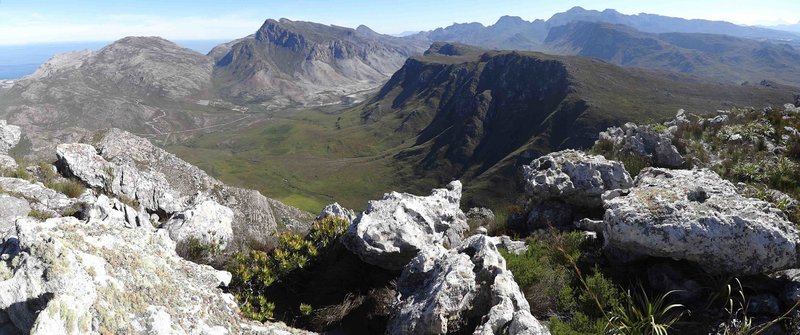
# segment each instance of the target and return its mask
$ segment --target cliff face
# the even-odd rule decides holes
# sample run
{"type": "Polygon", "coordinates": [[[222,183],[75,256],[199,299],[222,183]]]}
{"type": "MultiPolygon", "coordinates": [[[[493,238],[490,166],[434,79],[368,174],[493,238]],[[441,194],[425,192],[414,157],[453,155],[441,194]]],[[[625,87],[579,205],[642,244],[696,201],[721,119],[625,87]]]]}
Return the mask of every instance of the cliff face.
{"type": "MultiPolygon", "coordinates": [[[[252,36],[232,45],[227,53],[218,59],[215,74],[221,95],[248,100],[263,100],[280,95],[297,102],[307,102],[311,99],[335,99],[330,93],[346,94],[376,86],[399,68],[407,57],[422,51],[423,45],[410,39],[397,38],[378,34],[365,27],[355,29],[282,19],[278,21],[270,19],[252,36]],[[328,93],[328,97],[312,97],[311,94],[328,93]]],[[[221,54],[218,49],[214,54],[221,54]]]]}
{"type": "MultiPolygon", "coordinates": [[[[474,167],[482,170],[493,165],[537,135],[548,130],[544,127],[535,126],[543,123],[565,98],[569,91],[568,73],[564,65],[558,61],[534,58],[512,53],[491,56],[486,54],[477,61],[457,64],[429,63],[413,59],[388,82],[378,98],[396,94],[391,106],[401,108],[412,103],[413,99],[437,101],[435,112],[425,116],[411,114],[400,127],[409,127],[418,117],[427,119],[415,139],[416,144],[428,147],[418,167],[426,169],[449,168],[461,174],[474,167]]],[[[405,152],[401,157],[411,153],[405,152]]]]}

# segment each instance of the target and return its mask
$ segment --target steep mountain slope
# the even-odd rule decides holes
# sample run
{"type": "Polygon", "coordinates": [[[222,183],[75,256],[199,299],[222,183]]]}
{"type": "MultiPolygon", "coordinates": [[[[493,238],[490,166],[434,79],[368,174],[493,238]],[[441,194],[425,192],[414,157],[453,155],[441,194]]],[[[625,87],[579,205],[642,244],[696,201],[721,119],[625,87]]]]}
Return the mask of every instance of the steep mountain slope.
{"type": "MultiPolygon", "coordinates": [[[[283,98],[291,102],[314,103],[337,101],[345,95],[377,86],[401,66],[406,58],[423,50],[423,45],[415,40],[399,38],[378,34],[363,26],[355,29],[284,19],[278,21],[270,19],[251,37],[245,38],[229,47],[229,52],[217,59],[214,73],[216,85],[223,96],[242,100],[255,101],[283,98]]],[[[211,55],[219,55],[221,50],[217,48],[211,55]]]]}
{"type": "Polygon", "coordinates": [[[135,133],[156,136],[179,130],[194,129],[227,122],[241,115],[220,113],[218,108],[198,105],[199,100],[208,100],[212,95],[211,79],[213,63],[211,58],[158,37],[128,37],[117,41],[95,52],[80,52],[56,56],[29,77],[19,81],[0,97],[0,114],[11,122],[24,127],[35,142],[44,132],[62,130],[72,126],[90,129],[109,127],[123,128],[135,133]]]}
{"type": "Polygon", "coordinates": [[[258,188],[270,196],[307,210],[315,210],[334,199],[347,206],[360,208],[366,200],[390,189],[416,192],[460,178],[464,183],[470,204],[492,205],[514,196],[517,185],[511,183],[519,165],[551,150],[589,146],[606,127],[630,121],[652,121],[672,116],[682,107],[690,111],[704,111],[728,108],[733,105],[761,105],[782,103],[792,97],[790,89],[782,86],[722,85],[679,74],[621,67],[601,61],[577,57],[552,56],[536,53],[485,51],[470,46],[438,43],[422,56],[413,57],[387,82],[373,99],[343,112],[329,109],[310,110],[288,116],[278,122],[262,123],[233,134],[209,134],[184,145],[167,148],[230,183],[258,188]]]}
{"type": "Polygon", "coordinates": [[[693,74],[723,82],[740,83],[745,81],[758,82],[762,80],[769,80],[794,85],[800,85],[800,51],[787,44],[777,44],[723,35],[707,34],[672,33],[654,34],[641,32],[627,26],[596,22],[574,22],[551,29],[545,41],[552,51],[557,53],[598,58],[620,65],[666,70],[693,74]]]}

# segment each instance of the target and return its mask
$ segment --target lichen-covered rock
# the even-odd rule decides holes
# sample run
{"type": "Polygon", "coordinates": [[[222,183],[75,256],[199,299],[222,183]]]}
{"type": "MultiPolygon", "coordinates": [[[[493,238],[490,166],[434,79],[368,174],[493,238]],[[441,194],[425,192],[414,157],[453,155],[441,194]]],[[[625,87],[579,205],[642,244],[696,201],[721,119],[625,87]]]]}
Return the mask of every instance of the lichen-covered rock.
{"type": "Polygon", "coordinates": [[[791,268],[798,266],[797,251],[800,236],[797,229],[780,210],[766,202],[741,196],[731,183],[722,179],[715,173],[709,170],[676,170],[649,168],[642,171],[635,181],[635,188],[610,192],[604,196],[605,213],[603,231],[606,246],[636,254],[693,261],[709,272],[740,274],[755,274],[791,268]]]}
{"type": "Polygon", "coordinates": [[[472,332],[476,334],[550,334],[530,313],[529,305],[513,278],[496,246],[501,243],[500,239],[481,235],[476,235],[469,238],[456,248],[449,251],[441,247],[422,250],[405,268],[398,282],[398,298],[387,330],[387,334],[444,334],[456,332],[472,332]],[[478,324],[475,329],[460,329],[468,324],[478,324]]]}
{"type": "Polygon", "coordinates": [[[653,127],[645,125],[640,126],[633,123],[627,123],[621,127],[612,127],[599,134],[599,141],[606,141],[613,144],[614,151],[631,153],[643,157],[649,158],[655,166],[676,168],[683,166],[685,161],[677,149],[672,143],[673,136],[670,132],[664,131],[658,131],[653,127]]]}
{"type": "Polygon", "coordinates": [[[172,239],[179,243],[187,242],[192,239],[208,244],[213,243],[224,249],[231,240],[233,235],[231,226],[233,219],[233,214],[232,210],[220,204],[204,195],[201,194],[196,196],[190,207],[173,215],[164,226],[172,239]]]}
{"type": "Polygon", "coordinates": [[[35,183],[22,179],[6,177],[0,177],[0,188],[11,194],[17,195],[28,200],[32,209],[54,216],[60,216],[63,211],[75,204],[76,200],[69,198],[63,194],[46,187],[41,183],[35,183]]]}
{"type": "Polygon", "coordinates": [[[110,162],[119,165],[125,165],[130,162],[141,171],[164,176],[165,182],[174,193],[173,198],[178,199],[189,197],[197,192],[204,192],[220,204],[231,209],[234,214],[233,227],[235,246],[240,244],[260,249],[274,244],[279,233],[286,231],[301,233],[307,232],[314,217],[311,213],[306,212],[266,197],[257,191],[228,186],[210,176],[200,169],[154,145],[147,140],[119,129],[108,129],[98,133],[92,139],[101,156],[110,162]]]}
{"type": "Polygon", "coordinates": [[[391,270],[400,270],[422,249],[458,245],[468,228],[465,215],[459,207],[461,196],[462,186],[459,181],[453,181],[443,189],[434,189],[431,195],[426,197],[394,192],[386,194],[382,200],[370,201],[366,211],[359,216],[348,229],[342,239],[345,246],[367,263],[391,270]]]}
{"type": "Polygon", "coordinates": [[[4,233],[13,228],[15,222],[18,217],[27,217],[31,209],[27,200],[15,197],[5,194],[0,194],[0,234],[4,233]]]}
{"type": "Polygon", "coordinates": [[[57,146],[56,153],[58,161],[58,165],[68,174],[81,180],[89,186],[95,188],[103,188],[110,184],[115,166],[107,162],[97,154],[97,150],[92,145],[77,143],[61,144],[57,146]]]}
{"type": "Polygon", "coordinates": [[[14,234],[6,237],[3,246],[16,245],[8,254],[12,259],[8,262],[0,262],[3,270],[14,274],[0,282],[0,308],[8,317],[3,323],[10,323],[21,332],[36,334],[90,334],[113,333],[149,334],[165,331],[169,334],[229,334],[250,333],[279,334],[292,329],[277,325],[261,325],[265,331],[254,331],[247,326],[250,322],[240,319],[234,298],[217,287],[230,279],[230,274],[184,260],[175,254],[175,244],[163,230],[153,232],[141,229],[129,229],[114,220],[86,223],[72,217],[51,219],[38,223],[29,219],[17,220],[14,234]]]}
{"type": "Polygon", "coordinates": [[[100,221],[106,221],[121,222],[125,227],[132,228],[136,228],[140,227],[145,229],[154,230],[154,222],[150,220],[150,217],[141,205],[137,210],[115,198],[111,198],[102,194],[95,197],[93,195],[84,197],[79,199],[84,208],[77,208],[89,222],[100,221]]]}
{"type": "Polygon", "coordinates": [[[335,202],[324,207],[323,209],[317,217],[317,219],[322,219],[330,216],[337,217],[347,220],[348,222],[352,222],[356,219],[357,215],[353,210],[345,208],[339,204],[340,203],[335,202]]]}
{"type": "Polygon", "coordinates": [[[4,154],[0,154],[0,170],[4,169],[7,170],[12,170],[18,168],[18,164],[14,158],[4,154]]]}
{"type": "Polygon", "coordinates": [[[15,147],[19,142],[21,138],[21,130],[19,126],[11,125],[7,124],[6,120],[0,120],[0,154],[7,154],[9,150],[15,147]]]}
{"type": "Polygon", "coordinates": [[[573,150],[565,150],[546,155],[536,159],[529,165],[523,167],[523,176],[527,193],[533,203],[538,203],[548,200],[559,200],[573,206],[591,208],[602,206],[601,194],[608,190],[626,188],[632,186],[632,179],[621,163],[614,161],[608,160],[602,156],[588,155],[582,152],[573,150]]]}

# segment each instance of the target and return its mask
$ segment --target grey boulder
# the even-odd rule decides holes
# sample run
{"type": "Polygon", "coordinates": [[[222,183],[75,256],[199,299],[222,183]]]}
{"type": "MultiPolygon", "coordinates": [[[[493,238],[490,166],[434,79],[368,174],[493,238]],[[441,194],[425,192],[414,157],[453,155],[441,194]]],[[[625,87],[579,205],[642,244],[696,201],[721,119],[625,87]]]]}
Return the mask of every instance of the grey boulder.
{"type": "Polygon", "coordinates": [[[398,296],[387,329],[387,334],[445,334],[457,332],[471,331],[475,334],[549,334],[548,330],[530,314],[529,305],[510,272],[506,268],[505,261],[497,249],[500,239],[481,235],[476,235],[467,239],[458,247],[448,251],[442,247],[424,249],[406,266],[398,282],[398,296]],[[461,329],[469,318],[480,320],[475,330],[461,329]]]}
{"type": "Polygon", "coordinates": [[[15,147],[19,142],[21,138],[21,129],[19,126],[11,125],[7,124],[6,120],[0,120],[0,154],[7,154],[9,150],[15,147]]]}
{"type": "Polygon", "coordinates": [[[234,215],[232,210],[220,204],[204,195],[200,194],[195,197],[190,207],[173,215],[164,226],[172,239],[179,243],[186,243],[192,238],[205,244],[209,244],[213,243],[224,249],[231,240],[233,235],[232,228],[232,223],[234,215]]]}
{"type": "Polygon", "coordinates": [[[459,207],[461,196],[462,186],[459,181],[454,181],[442,189],[434,189],[431,195],[426,197],[394,192],[386,194],[382,200],[370,201],[367,209],[350,226],[342,238],[344,245],[365,262],[390,270],[400,270],[421,250],[444,246],[448,247],[458,245],[468,228],[465,215],[459,207]]]}
{"type": "Polygon", "coordinates": [[[10,196],[6,194],[0,194],[0,233],[8,231],[14,227],[14,223],[18,217],[27,217],[31,209],[27,200],[10,196]]]}
{"type": "Polygon", "coordinates": [[[604,195],[605,212],[603,230],[606,246],[640,255],[686,260],[696,263],[709,272],[739,274],[757,274],[792,268],[798,265],[797,250],[800,239],[797,229],[780,210],[769,203],[740,195],[733,185],[708,169],[694,170],[673,170],[657,168],[649,168],[642,171],[631,189],[611,191],[604,195]]]}
{"type": "Polygon", "coordinates": [[[612,127],[599,134],[599,141],[606,141],[613,144],[614,151],[631,153],[643,157],[650,159],[654,165],[662,167],[668,167],[675,168],[683,166],[685,162],[682,156],[672,142],[673,136],[670,132],[666,131],[660,132],[653,127],[648,125],[637,125],[633,123],[627,123],[620,127],[612,127]]]}
{"type": "Polygon", "coordinates": [[[538,203],[549,200],[560,200],[569,205],[586,208],[594,208],[602,206],[601,196],[605,191],[631,187],[632,179],[621,163],[609,160],[602,156],[596,155],[588,155],[582,152],[574,150],[565,150],[546,155],[536,159],[529,165],[523,167],[523,179],[527,193],[533,203],[538,203]]]}
{"type": "Polygon", "coordinates": [[[16,222],[14,234],[5,237],[2,250],[12,261],[0,263],[0,309],[5,317],[0,322],[0,329],[14,330],[21,333],[46,334],[126,333],[133,334],[279,334],[304,333],[281,325],[263,324],[242,320],[234,298],[217,287],[227,284],[231,277],[229,273],[184,260],[176,255],[174,243],[163,230],[153,231],[126,228],[113,218],[88,224],[71,217],[50,219],[42,223],[22,218],[16,222]]]}
{"type": "Polygon", "coordinates": [[[357,215],[353,210],[341,206],[337,201],[324,207],[316,219],[323,219],[329,217],[336,217],[344,219],[348,221],[348,222],[352,222],[356,219],[357,215]]]}

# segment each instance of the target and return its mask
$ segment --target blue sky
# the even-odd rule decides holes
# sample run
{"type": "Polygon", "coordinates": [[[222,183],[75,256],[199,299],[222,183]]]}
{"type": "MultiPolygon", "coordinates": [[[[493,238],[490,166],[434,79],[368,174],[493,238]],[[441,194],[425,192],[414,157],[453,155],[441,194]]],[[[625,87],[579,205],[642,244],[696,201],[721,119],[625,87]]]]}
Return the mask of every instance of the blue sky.
{"type": "Polygon", "coordinates": [[[485,0],[446,1],[428,0],[387,1],[381,0],[360,1],[300,0],[220,0],[216,1],[194,0],[161,1],[149,0],[96,0],[0,0],[0,45],[76,41],[109,41],[131,35],[156,35],[175,40],[230,39],[245,36],[253,32],[268,18],[287,18],[353,27],[363,23],[381,33],[399,33],[405,31],[426,30],[459,22],[479,22],[490,25],[503,15],[516,15],[528,20],[540,18],[547,19],[553,14],[577,5],[590,9],[613,8],[629,15],[644,12],[671,16],[725,20],[742,24],[763,24],[796,23],[800,20],[800,0],[725,1],[712,0],[676,1],[610,0],[603,1],[485,0]]]}

